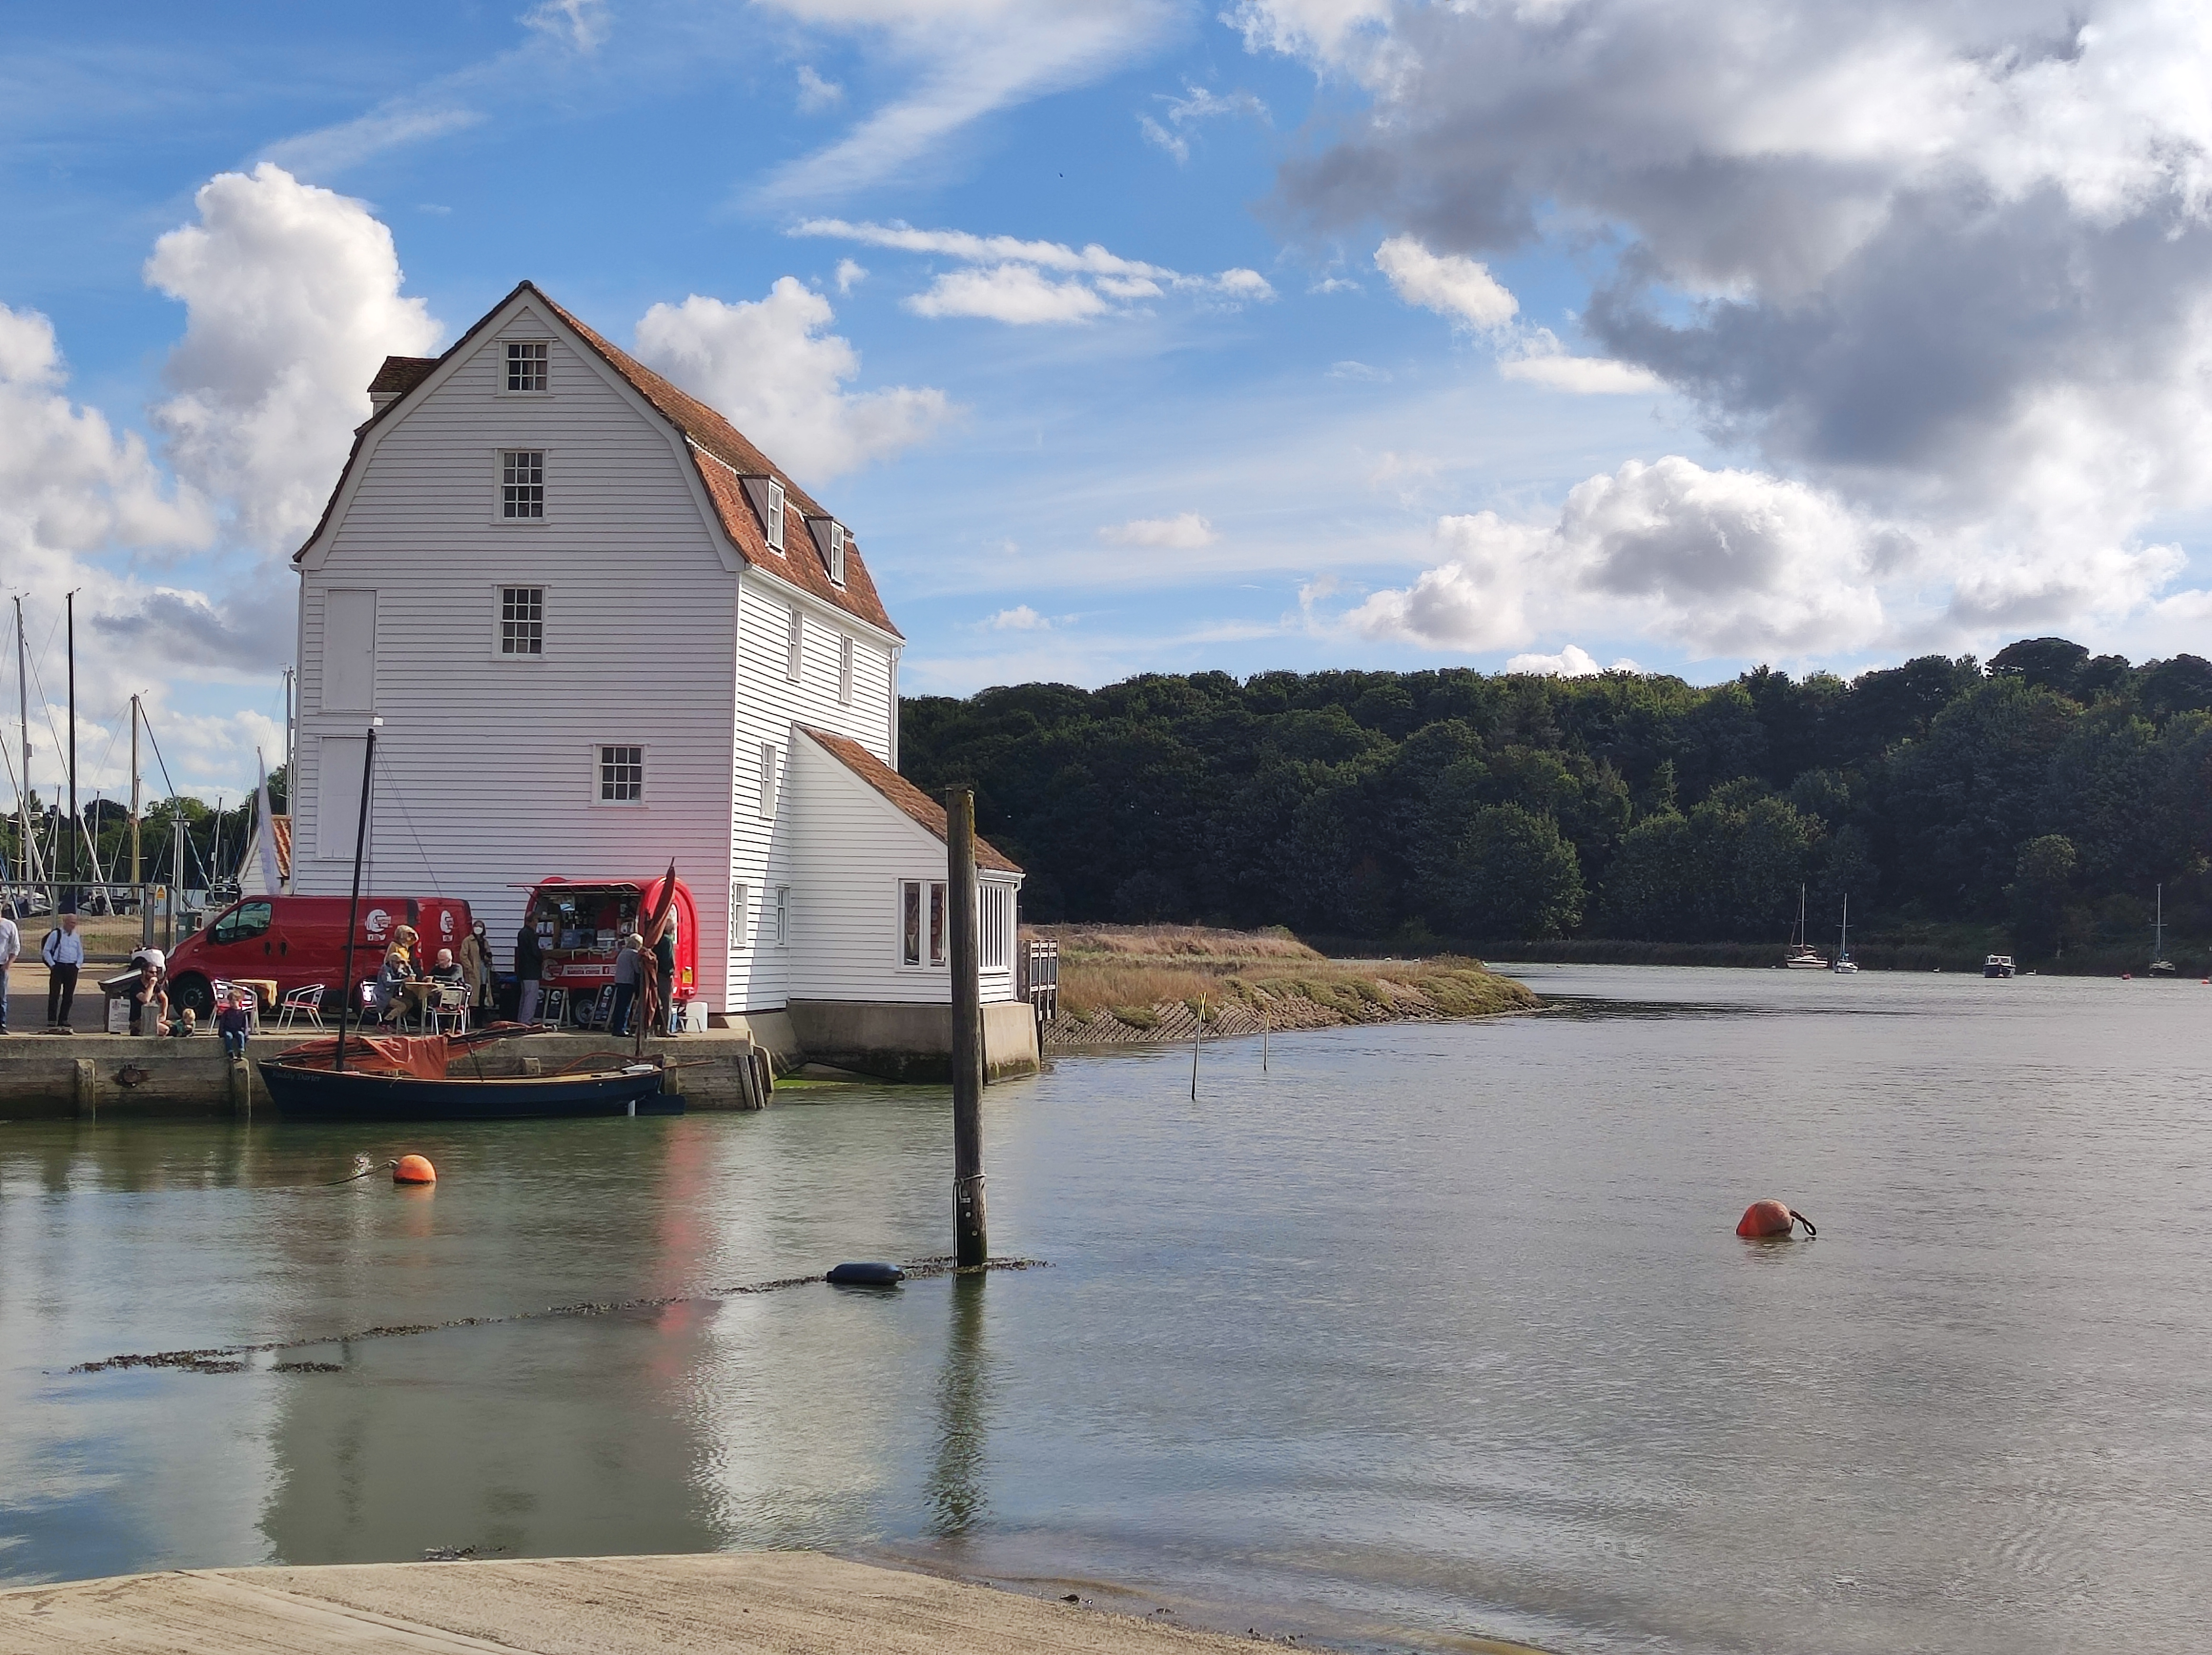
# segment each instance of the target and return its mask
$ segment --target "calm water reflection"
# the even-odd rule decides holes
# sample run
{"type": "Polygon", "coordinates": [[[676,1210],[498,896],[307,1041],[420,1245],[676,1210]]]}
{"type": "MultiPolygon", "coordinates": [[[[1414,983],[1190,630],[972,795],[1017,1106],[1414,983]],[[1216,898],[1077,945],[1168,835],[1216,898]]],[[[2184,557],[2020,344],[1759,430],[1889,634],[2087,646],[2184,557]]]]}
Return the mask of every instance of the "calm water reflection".
{"type": "Polygon", "coordinates": [[[1249,1043],[1209,1049],[1201,1102],[1188,1100],[1188,1052],[1089,1058],[988,1094],[994,1240],[1055,1267],[882,1292],[710,1294],[858,1257],[918,1258],[946,1246],[950,1134],[943,1094],[871,1089],[736,1116],[415,1131],[192,1125],[0,1126],[0,1576],[23,1581],[170,1565],[412,1558],[434,1545],[532,1555],[800,1544],[920,1559],[999,1581],[1116,1581],[1155,1602],[1355,1641],[1491,1633],[1582,1651],[2192,1648],[2212,1608],[2212,1379],[2207,1040],[2212,989],[2186,985],[1559,967],[1528,974],[1577,1012],[1491,1025],[1348,1030],[1278,1040],[1267,1077],[1249,1043]],[[112,1354],[314,1339],[235,1373],[65,1371],[112,1354]],[[1743,1203],[1771,1191],[1820,1222],[1818,1243],[1753,1248],[1729,1234],[1743,1203]],[[410,1148],[438,1161],[435,1192],[307,1186],[410,1148]],[[343,1340],[363,1329],[665,1297],[659,1307],[343,1340]]]}

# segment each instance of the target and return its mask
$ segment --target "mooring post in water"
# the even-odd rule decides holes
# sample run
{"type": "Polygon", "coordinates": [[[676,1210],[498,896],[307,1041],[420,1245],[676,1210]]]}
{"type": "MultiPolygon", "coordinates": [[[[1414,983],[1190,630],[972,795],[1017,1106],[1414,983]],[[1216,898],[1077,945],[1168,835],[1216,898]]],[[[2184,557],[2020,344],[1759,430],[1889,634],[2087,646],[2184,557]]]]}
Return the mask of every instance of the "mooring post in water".
{"type": "Polygon", "coordinates": [[[988,1261],[981,1112],[984,1073],[981,1014],[977,888],[974,840],[974,796],[971,789],[955,787],[946,792],[951,1017],[951,1046],[954,1123],[956,1258],[958,1267],[981,1266],[988,1261]]]}
{"type": "Polygon", "coordinates": [[[1267,1072],[1269,1058],[1269,1040],[1271,1023],[1271,1017],[1268,1008],[1263,999],[1261,1005],[1263,1022],[1263,1042],[1262,1046],[1263,1073],[1267,1072]]]}
{"type": "Polygon", "coordinates": [[[343,967],[340,987],[339,1029],[333,1067],[336,1072],[343,1072],[347,1019],[349,1011],[357,1015],[357,989],[354,982],[353,971],[361,881],[370,799],[372,770],[377,728],[383,723],[381,718],[371,718],[366,737],[343,967]]]}
{"type": "Polygon", "coordinates": [[[1197,1011],[1197,1023],[1194,1034],[1194,1048],[1190,1095],[1193,1101],[1196,1101],[1198,1097],[1199,1062],[1206,1009],[1206,1001],[1202,996],[1197,1011]]]}

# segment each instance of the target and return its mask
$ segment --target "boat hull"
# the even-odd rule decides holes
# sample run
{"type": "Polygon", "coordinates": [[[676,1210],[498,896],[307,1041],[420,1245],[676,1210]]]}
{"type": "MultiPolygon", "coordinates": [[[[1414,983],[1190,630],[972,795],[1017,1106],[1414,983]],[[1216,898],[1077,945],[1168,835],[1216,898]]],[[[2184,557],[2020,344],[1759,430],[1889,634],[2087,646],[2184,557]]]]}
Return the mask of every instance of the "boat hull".
{"type": "Polygon", "coordinates": [[[487,1080],[428,1080],[408,1076],[292,1068],[273,1059],[258,1064],[269,1096],[281,1114],[293,1119],[450,1120],[526,1119],[683,1112],[682,1100],[662,1095],[660,1071],[487,1080]]]}

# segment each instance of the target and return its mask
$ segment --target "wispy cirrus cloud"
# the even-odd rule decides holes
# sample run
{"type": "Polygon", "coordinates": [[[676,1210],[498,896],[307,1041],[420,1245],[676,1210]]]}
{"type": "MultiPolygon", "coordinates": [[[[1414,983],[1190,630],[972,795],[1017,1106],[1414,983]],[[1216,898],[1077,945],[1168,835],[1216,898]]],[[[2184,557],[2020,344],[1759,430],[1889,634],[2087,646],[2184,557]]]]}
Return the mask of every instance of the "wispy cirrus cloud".
{"type": "Polygon", "coordinates": [[[904,72],[905,86],[830,145],[775,169],[750,193],[762,208],[832,199],[929,167],[947,145],[979,120],[1046,94],[1087,82],[1129,61],[1171,27],[1179,12],[1170,0],[943,0],[920,7],[897,0],[763,0],[811,32],[855,39],[891,73],[904,72]]]}
{"type": "Polygon", "coordinates": [[[1056,242],[830,218],[810,218],[791,227],[793,236],[830,238],[956,262],[965,268],[939,273],[925,290],[902,301],[910,312],[927,318],[979,318],[1015,325],[1083,323],[1174,292],[1224,306],[1267,301],[1276,297],[1273,286],[1255,270],[1236,267],[1209,276],[1189,275],[1152,263],[1117,256],[1095,242],[1079,248],[1056,242]]]}

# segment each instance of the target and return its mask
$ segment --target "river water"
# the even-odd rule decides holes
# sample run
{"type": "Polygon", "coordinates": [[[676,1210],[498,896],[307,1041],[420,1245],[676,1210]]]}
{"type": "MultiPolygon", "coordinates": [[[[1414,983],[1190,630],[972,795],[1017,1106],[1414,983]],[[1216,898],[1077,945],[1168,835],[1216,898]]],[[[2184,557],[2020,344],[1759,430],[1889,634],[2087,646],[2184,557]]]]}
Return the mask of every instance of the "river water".
{"type": "Polygon", "coordinates": [[[1486,1636],[1572,1651],[2179,1650],[2202,1646],[2212,1607],[2211,989],[2189,983],[1530,967],[1554,1011],[1499,1022],[1308,1033],[1206,1048],[1194,1104],[1188,1050],[1085,1057],[988,1094],[994,1250],[1050,1266],[866,1293],[809,1287],[727,1294],[852,1258],[915,1260],[947,1246],[950,1111],[941,1091],[856,1088],[792,1094],[760,1115],[418,1129],[18,1123],[0,1127],[0,1577],[15,1583],[172,1566],[410,1559],[441,1546],[496,1555],[814,1546],[1206,1623],[1376,1647],[1461,1647],[1486,1636]],[[68,1369],[117,1355],[282,1343],[230,1372],[68,1369]],[[1745,1203],[1771,1193],[1814,1218],[1818,1241],[1753,1246],[1730,1233],[1745,1203]],[[438,1161],[435,1191],[313,1185],[409,1149],[438,1161]],[[511,1319],[380,1337],[336,1336],[469,1319],[511,1319]],[[586,1316],[529,1312],[663,1300],[586,1316]]]}

